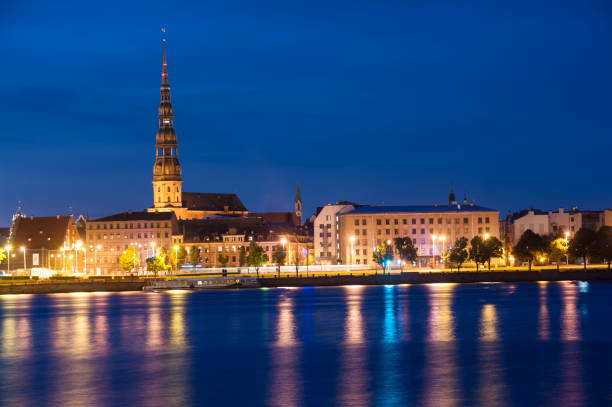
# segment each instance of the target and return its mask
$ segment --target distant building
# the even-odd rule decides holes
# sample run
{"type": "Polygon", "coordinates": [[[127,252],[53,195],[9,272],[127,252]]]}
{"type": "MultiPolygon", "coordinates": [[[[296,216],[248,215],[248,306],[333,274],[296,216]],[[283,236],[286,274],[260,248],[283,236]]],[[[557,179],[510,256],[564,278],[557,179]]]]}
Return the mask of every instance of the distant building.
{"type": "Polygon", "coordinates": [[[146,259],[154,254],[158,248],[164,247],[169,255],[175,242],[180,242],[181,237],[177,236],[178,230],[178,225],[176,217],[173,212],[135,212],[129,211],[93,220],[86,220],[87,239],[85,243],[88,257],[87,263],[89,274],[106,275],[120,272],[119,259],[122,253],[130,246],[135,246],[140,254],[140,271],[144,270],[146,259]]]}
{"type": "Polygon", "coordinates": [[[68,272],[82,271],[84,264],[84,243],[80,239],[72,215],[66,216],[36,217],[32,216],[28,217],[19,214],[14,217],[11,229],[10,244],[12,248],[11,259],[11,270],[38,268],[46,268],[68,272]]]}
{"type": "Polygon", "coordinates": [[[313,231],[315,258],[316,263],[328,265],[331,264],[337,264],[341,262],[341,255],[340,257],[341,245],[339,223],[339,215],[353,210],[358,206],[350,202],[342,201],[333,204],[329,204],[321,208],[316,216],[313,227],[313,231]]]}
{"type": "Polygon", "coordinates": [[[477,205],[473,202],[467,205],[455,204],[451,205],[398,206],[365,206],[340,214],[338,249],[342,263],[372,264],[372,252],[377,245],[397,237],[410,237],[418,252],[420,266],[439,261],[443,252],[451,246],[459,237],[465,237],[469,240],[475,236],[490,236],[499,237],[499,215],[498,211],[477,205]]]}
{"type": "Polygon", "coordinates": [[[222,267],[219,256],[228,257],[226,267],[235,267],[246,266],[246,264],[241,265],[239,255],[240,248],[244,247],[246,255],[251,242],[255,242],[264,249],[269,259],[269,264],[272,264],[272,255],[275,249],[284,244],[287,264],[295,264],[296,256],[300,264],[306,264],[306,253],[311,257],[307,261],[312,264],[312,241],[309,235],[299,233],[300,229],[291,224],[270,224],[267,219],[261,216],[252,216],[247,217],[218,216],[195,220],[180,221],[181,233],[183,237],[183,244],[188,251],[197,250],[200,254],[200,263],[203,268],[222,267]]]}
{"type": "Polygon", "coordinates": [[[567,210],[561,207],[556,211],[550,210],[546,212],[536,209],[524,210],[508,215],[506,222],[506,232],[510,234],[512,243],[516,244],[524,232],[529,229],[536,233],[545,236],[564,237],[567,232],[571,237],[582,228],[590,229],[595,231],[605,224],[605,211],[593,211],[581,210],[576,207],[567,210]]]}

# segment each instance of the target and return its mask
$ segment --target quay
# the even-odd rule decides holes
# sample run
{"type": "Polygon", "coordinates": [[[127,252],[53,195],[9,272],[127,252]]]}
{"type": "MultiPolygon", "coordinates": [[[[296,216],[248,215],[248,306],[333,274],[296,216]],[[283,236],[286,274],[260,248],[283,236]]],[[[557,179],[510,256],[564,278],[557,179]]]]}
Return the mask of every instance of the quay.
{"type": "Polygon", "coordinates": [[[440,283],[473,283],[496,282],[580,281],[612,281],[612,272],[605,268],[597,269],[591,268],[587,269],[578,268],[574,269],[549,269],[533,271],[521,270],[494,271],[428,272],[408,272],[388,274],[356,273],[335,273],[308,275],[301,274],[297,276],[289,274],[281,275],[281,277],[262,274],[257,278],[253,275],[239,275],[227,277],[217,276],[196,276],[169,278],[141,278],[135,277],[113,278],[99,278],[68,280],[31,280],[1,281],[0,286],[0,294],[41,294],[83,292],[104,292],[149,291],[181,289],[206,289],[296,287],[363,285],[427,284],[440,283]]]}

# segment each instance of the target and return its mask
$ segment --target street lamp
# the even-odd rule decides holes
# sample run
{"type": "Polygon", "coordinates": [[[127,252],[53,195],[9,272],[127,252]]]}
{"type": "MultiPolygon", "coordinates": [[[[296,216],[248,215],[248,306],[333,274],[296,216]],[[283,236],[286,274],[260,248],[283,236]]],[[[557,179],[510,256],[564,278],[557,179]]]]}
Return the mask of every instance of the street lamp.
{"type": "Polygon", "coordinates": [[[356,237],[352,236],[349,238],[351,245],[351,264],[355,263],[354,262],[354,257],[353,259],[354,253],[354,244],[355,238],[356,237]]]}
{"type": "Polygon", "coordinates": [[[486,240],[491,236],[487,233],[485,233],[484,236],[484,240],[486,240]]]}
{"type": "Polygon", "coordinates": [[[566,247],[566,265],[569,265],[569,258],[567,248],[568,250],[569,240],[570,232],[568,231],[566,231],[564,235],[565,235],[566,247]]]}
{"type": "Polygon", "coordinates": [[[173,247],[175,252],[175,273],[177,272],[178,266],[178,245],[174,245],[173,247]]]}
{"type": "Polygon", "coordinates": [[[10,252],[12,248],[11,245],[6,245],[5,248],[8,254],[7,255],[8,262],[7,269],[7,274],[10,274],[10,252]]]}

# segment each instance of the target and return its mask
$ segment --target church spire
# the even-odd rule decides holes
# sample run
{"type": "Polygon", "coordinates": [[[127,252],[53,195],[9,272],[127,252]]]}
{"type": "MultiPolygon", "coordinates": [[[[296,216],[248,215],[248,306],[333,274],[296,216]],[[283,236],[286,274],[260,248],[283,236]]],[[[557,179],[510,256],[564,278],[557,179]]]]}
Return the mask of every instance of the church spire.
{"type": "Polygon", "coordinates": [[[178,160],[177,149],[178,145],[176,133],[173,126],[173,108],[171,102],[171,95],[168,75],[166,53],[166,39],[163,38],[162,82],[160,88],[160,104],[158,109],[159,127],[156,137],[156,158],[153,173],[154,203],[155,207],[165,207],[169,206],[178,207],[182,206],[182,182],[181,167],[178,160]]]}
{"type": "Polygon", "coordinates": [[[299,183],[297,183],[296,194],[296,196],[294,202],[294,213],[298,219],[299,226],[300,225],[302,225],[302,201],[300,192],[299,183]]]}

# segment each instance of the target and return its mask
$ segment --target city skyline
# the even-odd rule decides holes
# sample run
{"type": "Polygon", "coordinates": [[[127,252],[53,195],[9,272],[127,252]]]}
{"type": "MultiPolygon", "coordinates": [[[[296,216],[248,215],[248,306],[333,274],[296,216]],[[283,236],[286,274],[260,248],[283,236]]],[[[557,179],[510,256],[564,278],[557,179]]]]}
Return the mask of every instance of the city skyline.
{"type": "MultiPolygon", "coordinates": [[[[585,210],[609,207],[612,182],[606,175],[606,152],[610,150],[610,114],[609,44],[601,38],[609,27],[598,10],[574,7],[575,15],[553,14],[545,27],[539,18],[530,23],[529,13],[553,13],[543,7],[505,9],[501,7],[478,10],[501,26],[469,28],[469,10],[458,10],[460,18],[452,19],[450,8],[440,12],[435,29],[405,24],[385,8],[351,8],[345,16],[339,6],[312,5],[323,14],[276,10],[276,15],[228,15],[225,8],[196,8],[195,14],[205,20],[217,18],[216,24],[204,26],[174,9],[142,17],[130,27],[127,16],[117,16],[113,26],[103,24],[107,11],[75,21],[66,29],[51,18],[41,21],[45,10],[66,23],[72,15],[62,8],[32,11],[14,4],[8,8],[11,23],[0,28],[10,40],[2,44],[8,62],[3,80],[4,147],[7,152],[3,181],[5,192],[0,207],[6,215],[0,226],[8,225],[20,199],[26,213],[41,216],[72,211],[98,217],[130,209],[140,210],[151,206],[151,158],[155,137],[161,53],[161,25],[168,26],[168,57],[185,190],[237,193],[250,211],[292,210],[296,181],[302,189],[305,218],[319,206],[343,199],[362,204],[444,204],[452,182],[459,200],[466,192],[469,199],[501,211],[534,207],[546,210],[577,205],[585,210]],[[513,34],[535,35],[531,47],[513,45],[513,34]],[[71,32],[86,24],[93,28],[81,39],[71,32]],[[325,17],[347,22],[343,32],[336,20],[326,26],[325,17]],[[364,34],[358,23],[370,22],[364,34]]],[[[411,8],[410,20],[434,11],[426,8],[411,8]]]]}

